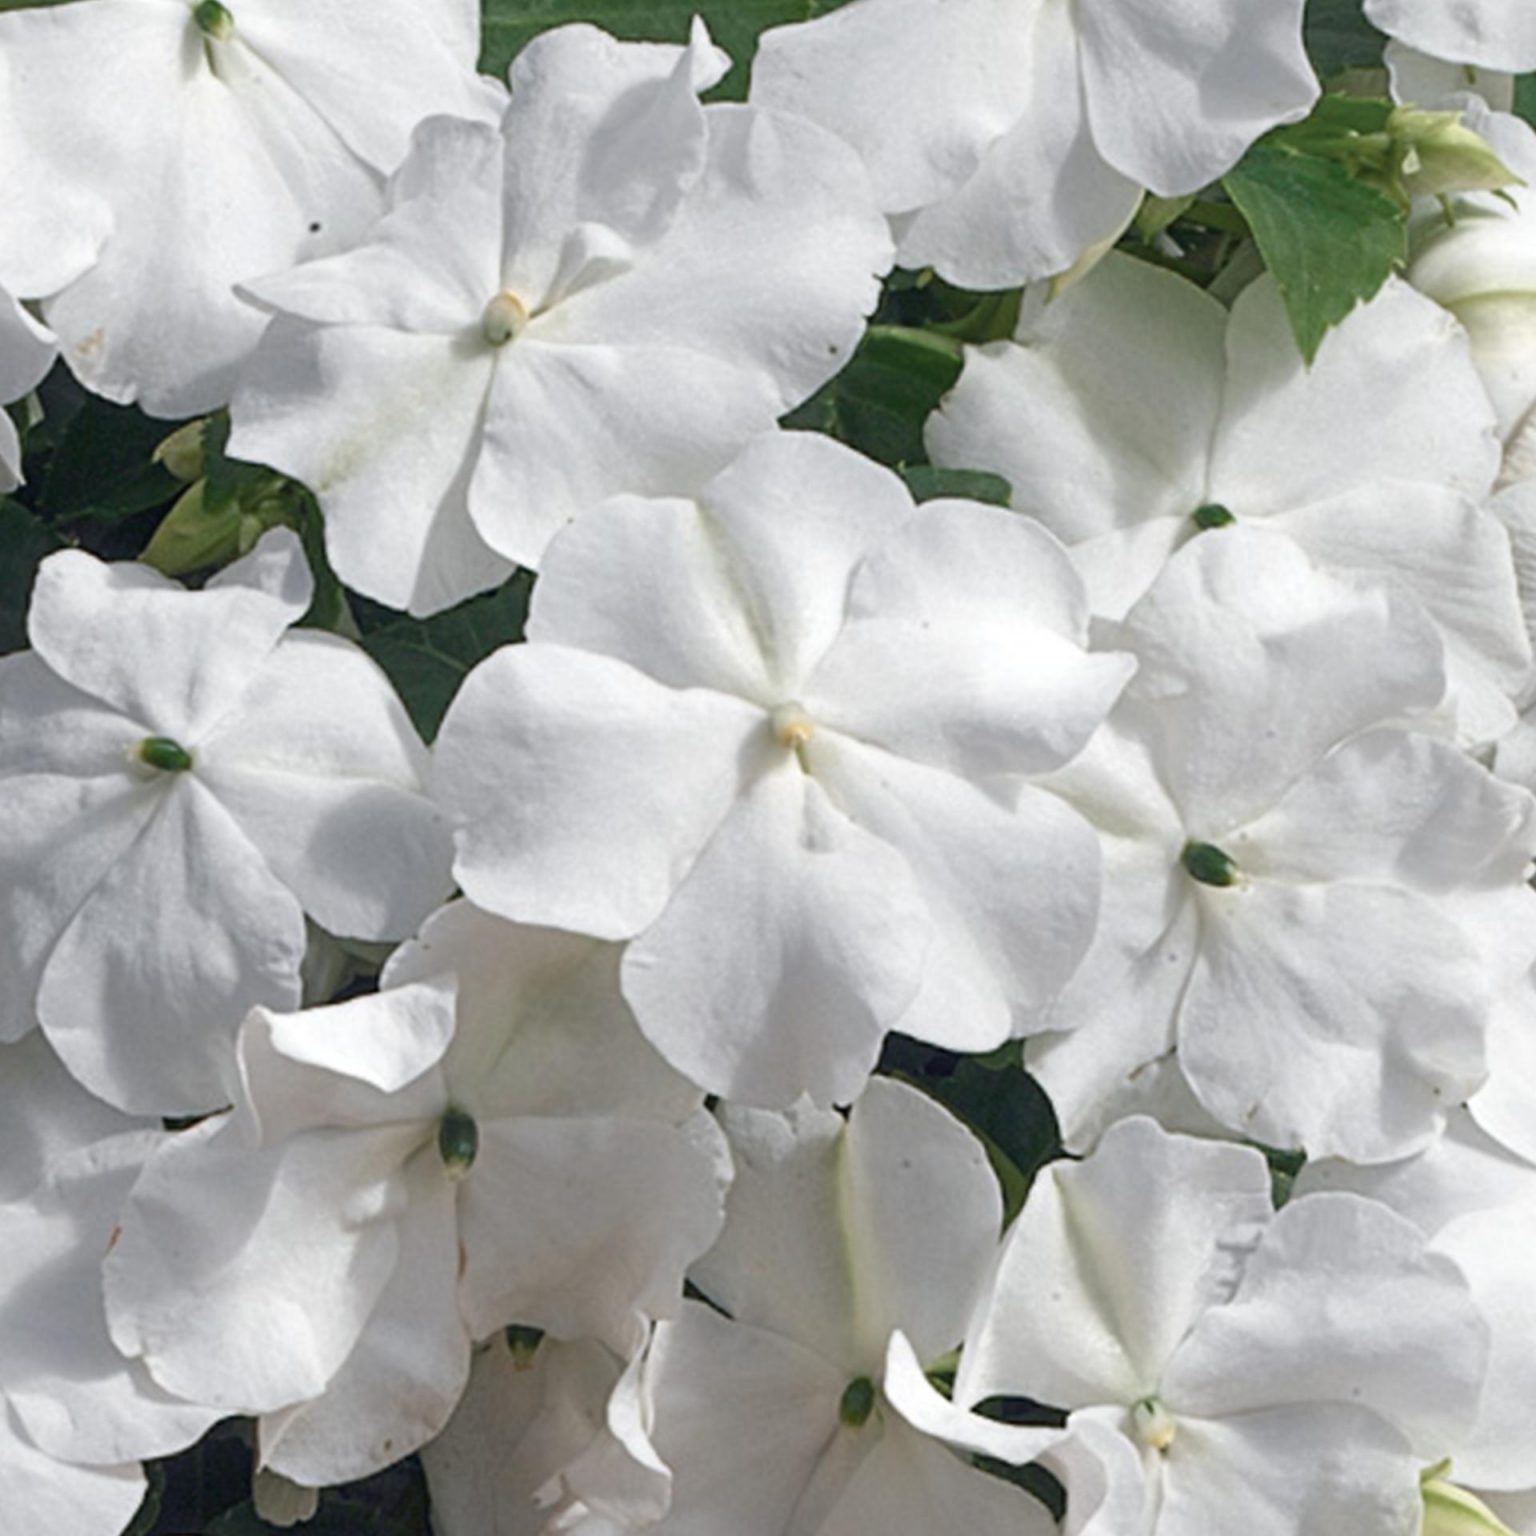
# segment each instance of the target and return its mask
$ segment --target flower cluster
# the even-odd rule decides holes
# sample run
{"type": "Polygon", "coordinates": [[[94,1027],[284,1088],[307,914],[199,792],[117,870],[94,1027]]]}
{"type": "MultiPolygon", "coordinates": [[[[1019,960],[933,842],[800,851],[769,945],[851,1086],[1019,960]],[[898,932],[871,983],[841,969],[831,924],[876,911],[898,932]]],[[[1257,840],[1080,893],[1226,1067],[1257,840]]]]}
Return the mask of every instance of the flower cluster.
{"type": "Polygon", "coordinates": [[[864,0],[763,34],[745,102],[715,93],[732,64],[696,18],[687,42],[624,42],[581,22],[537,34],[500,81],[479,73],[479,10],[463,0],[249,0],[70,0],[0,13],[0,400],[0,489],[35,536],[23,647],[0,658],[0,1528],[81,1536],[159,1533],[146,1475],[233,1419],[253,1446],[252,1520],[303,1527],[328,1493],[421,1455],[436,1536],[1454,1536],[1536,1530],[1536,208],[1536,134],[1509,109],[1536,47],[1528,0],[1366,0],[1386,99],[1323,91],[1304,43],[1304,0],[864,0]],[[1272,215],[1281,170],[1394,229],[1404,248],[1318,331],[1272,215]],[[115,548],[67,501],[74,421],[164,418],[146,484],[186,486],[147,540],[115,548]],[[381,636],[438,637],[532,588],[515,634],[472,645],[425,738],[381,636]],[[859,451],[856,381],[881,349],[941,370],[896,452],[859,451]]]}

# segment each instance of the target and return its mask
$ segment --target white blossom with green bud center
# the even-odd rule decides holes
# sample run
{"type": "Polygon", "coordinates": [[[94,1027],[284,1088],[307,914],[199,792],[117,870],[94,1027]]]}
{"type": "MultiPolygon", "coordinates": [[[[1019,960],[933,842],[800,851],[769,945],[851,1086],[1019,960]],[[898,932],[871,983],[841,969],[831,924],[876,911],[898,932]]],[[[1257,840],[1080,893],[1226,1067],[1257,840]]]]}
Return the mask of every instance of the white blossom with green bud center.
{"type": "Polygon", "coordinates": [[[849,8],[804,23],[773,28],[762,37],[753,67],[752,100],[822,122],[858,148],[870,165],[882,208],[897,224],[899,266],[915,270],[930,267],[961,288],[998,291],[1072,270],[1084,251],[1113,244],[1135,215],[1144,188],[1168,197],[1194,193],[1224,174],[1266,130],[1305,117],[1319,89],[1301,44],[1301,0],[1205,0],[1193,6],[1150,5],[1131,0],[1058,5],[1032,0],[860,0],[849,8]]]}
{"type": "Polygon", "coordinates": [[[0,271],[21,296],[43,299],[44,318],[61,339],[64,360],[88,389],[120,402],[139,401],[153,415],[180,419],[226,405],[237,374],[265,328],[268,317],[233,293],[235,285],[344,248],[383,212],[382,181],[404,158],[412,127],[427,114],[450,112],[492,121],[504,105],[505,91],[477,74],[478,6],[471,0],[370,0],[365,26],[345,7],[273,0],[94,0],[0,13],[0,51],[7,63],[0,171],[10,210],[0,233],[0,271]]]}
{"type": "Polygon", "coordinates": [[[437,738],[437,789],[460,827],[457,879],[474,902],[510,918],[628,940],[622,984],[643,1030],[665,1057],[712,1093],[758,1104],[847,1103],[859,1094],[889,1029],[962,1051],[994,1050],[1068,979],[1090,937],[1098,900],[1098,847],[1082,819],[1030,779],[1056,769],[1082,748],[1121,691],[1131,667],[1124,655],[1088,652],[1083,592],[1061,548],[1032,521],[976,502],[938,501],[917,508],[896,474],[818,434],[764,434],[692,500],[615,499],[584,514],[551,544],[533,599],[526,644],[500,650],[466,677],[437,738]]]}
{"type": "Polygon", "coordinates": [[[383,674],[357,645],[314,631],[288,632],[309,606],[313,587],[297,536],[285,528],[195,592],[139,564],[105,564],[79,550],[53,554],[41,565],[28,619],[33,651],[0,659],[0,711],[6,722],[0,753],[0,1039],[15,1039],[37,1023],[80,1081],[111,1103],[150,1115],[207,1113],[227,1102],[235,1029],[252,1005],[291,1007],[299,1001],[306,914],[332,932],[379,941],[406,936],[449,890],[449,835],[424,793],[427,754],[383,674]]]}
{"type": "Polygon", "coordinates": [[[980,1144],[962,1124],[924,1094],[886,1078],[876,1078],[845,1118],[804,1104],[784,1114],[731,1107],[720,1110],[737,1171],[720,1240],[690,1273],[706,1301],[686,1301],[677,1319],[660,1325],[646,1370],[648,1422],[656,1453],[674,1474],[666,1536],[781,1536],[787,1531],[883,1532],[885,1536],[930,1536],[962,1519],[969,1536],[1049,1536],[1055,1528],[1044,1509],[1021,1490],[969,1464],[970,1452],[1018,1465],[1051,1453],[1065,1438],[1059,1429],[1010,1426],[969,1412],[971,1400],[947,1402],[924,1377],[924,1370],[953,1352],[995,1257],[1002,1213],[999,1189],[980,1144]]]}
{"type": "Polygon", "coordinates": [[[1106,890],[1093,949],[1045,1020],[1058,1032],[1028,1043],[1025,1056],[1051,1096],[1070,1147],[1087,1149],[1105,1125],[1138,1107],[1275,1146],[1373,1163],[1412,1154],[1439,1134],[1449,1110],[1481,1087],[1497,1040],[1528,1029],[1534,1008],[1526,975],[1536,957],[1536,900],[1525,879],[1536,844],[1536,801],[1442,740],[1403,729],[1402,722],[1435,708],[1446,692],[1443,647],[1434,629],[1408,594],[1321,570],[1288,536],[1246,522],[1188,542],[1115,632],[1140,665],[1109,725],[1051,785],[1103,830],[1106,890]]]}
{"type": "Polygon", "coordinates": [[[252,1012],[240,1034],[236,1109],[169,1140],[152,1157],[119,1219],[121,1232],[107,1260],[106,1301],[114,1342],[167,1392],[260,1417],[264,1465],[310,1488],[362,1479],[410,1454],[446,1424],[467,1382],[473,1345],[515,1324],[563,1340],[594,1338],[625,1360],[638,1354],[653,1319],[676,1312],[686,1268],[716,1239],[722,1219],[725,1160],[719,1133],[700,1109],[703,1094],[667,1068],[642,1039],[617,990],[618,948],[553,931],[515,928],[459,902],[440,911],[386,965],[380,993],[301,1013],[252,1012]]]}
{"type": "Polygon", "coordinates": [[[1303,363],[1278,290],[1267,276],[1249,285],[1229,310],[1190,281],[1141,260],[1114,253],[1080,283],[1047,304],[1043,292],[1025,300],[1014,340],[968,349],[963,376],[924,429],[933,463],[1000,474],[1011,484],[1014,506],[1040,518],[1073,552],[1097,615],[1121,619],[1183,544],[1204,538],[1215,508],[1289,538],[1326,572],[1371,579],[1412,593],[1439,628],[1448,648],[1463,740],[1489,742],[1514,724],[1510,697],[1526,683],[1531,657],[1505,531],[1482,507],[1500,469],[1493,417],[1464,333],[1440,310],[1395,278],[1330,332],[1311,367],[1303,363]]]}
{"type": "Polygon", "coordinates": [[[890,239],[857,156],[823,129],[788,115],[698,101],[728,66],[698,20],[686,48],[617,42],[589,25],[555,28],[530,41],[511,66],[512,102],[499,126],[439,117],[423,124],[390,187],[388,212],[350,252],[247,286],[252,298],[279,316],[232,402],[234,454],[281,468],[312,487],[323,506],[331,561],[346,583],[392,606],[427,615],[504,580],[514,566],[539,567],[548,541],[573,518],[614,494],[691,495],[743,446],[841,370],[859,341],[890,257],[890,239]],[[424,397],[432,400],[432,431],[412,427],[424,397]]]}
{"type": "Polygon", "coordinates": [[[964,1342],[955,1387],[956,1402],[1018,1396],[1068,1412],[1067,1427],[1099,1450],[1124,1528],[1155,1536],[1293,1536],[1302,1529],[1390,1536],[1417,1529],[1425,1447],[1455,1445],[1475,1418],[1488,1350],[1488,1331],[1459,1269],[1429,1248],[1417,1228],[1378,1203],[1350,1194],[1309,1195],[1273,1211],[1268,1164],[1257,1150],[1167,1133],[1146,1117],[1117,1122],[1083,1162],[1057,1161],[1037,1175],[964,1342]]]}

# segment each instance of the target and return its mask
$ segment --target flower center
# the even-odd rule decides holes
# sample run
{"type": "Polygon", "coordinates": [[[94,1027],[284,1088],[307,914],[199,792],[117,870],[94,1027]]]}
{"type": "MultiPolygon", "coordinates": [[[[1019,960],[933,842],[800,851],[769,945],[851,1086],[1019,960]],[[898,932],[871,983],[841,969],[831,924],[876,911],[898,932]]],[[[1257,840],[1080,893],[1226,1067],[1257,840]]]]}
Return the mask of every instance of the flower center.
{"type": "Polygon", "coordinates": [[[815,732],[815,725],[800,704],[792,702],[777,706],[770,714],[770,728],[777,743],[788,750],[797,750],[805,745],[815,732]]]}
{"type": "Polygon", "coordinates": [[[1190,514],[1190,519],[1199,530],[1203,531],[1231,526],[1237,521],[1229,509],[1219,503],[1209,503],[1199,507],[1190,514]]]}
{"type": "Polygon", "coordinates": [[[190,753],[177,742],[169,737],[153,736],[142,740],[135,749],[135,755],[145,764],[160,771],[176,773],[190,770],[193,766],[193,759],[190,753]]]}
{"type": "Polygon", "coordinates": [[[1132,1424],[1136,1435],[1143,1445],[1160,1453],[1167,1452],[1177,1436],[1177,1423],[1157,1397],[1149,1397],[1139,1401],[1132,1406],[1131,1412],[1132,1424]]]}
{"type": "Polygon", "coordinates": [[[493,346],[501,347],[514,339],[528,323],[529,313],[526,306],[514,293],[504,290],[489,301],[482,314],[481,329],[486,341],[493,346]]]}
{"type": "Polygon", "coordinates": [[[858,1377],[849,1382],[842,1395],[839,1406],[839,1418],[844,1425],[856,1429],[862,1427],[869,1419],[875,1403],[875,1385],[869,1377],[858,1377]]]}
{"type": "Polygon", "coordinates": [[[1212,844],[1200,842],[1189,842],[1183,850],[1180,861],[1187,873],[1199,883],[1216,887],[1231,887],[1239,881],[1239,869],[1234,860],[1220,848],[1212,844]]]}
{"type": "Polygon", "coordinates": [[[233,15],[219,0],[201,0],[192,13],[196,24],[205,35],[219,41],[226,41],[232,36],[235,26],[233,15]]]}
{"type": "Polygon", "coordinates": [[[478,1126],[473,1116],[458,1106],[450,1105],[444,1112],[439,1123],[437,1140],[438,1150],[448,1176],[453,1179],[462,1178],[470,1170],[478,1154],[479,1137],[478,1126]]]}

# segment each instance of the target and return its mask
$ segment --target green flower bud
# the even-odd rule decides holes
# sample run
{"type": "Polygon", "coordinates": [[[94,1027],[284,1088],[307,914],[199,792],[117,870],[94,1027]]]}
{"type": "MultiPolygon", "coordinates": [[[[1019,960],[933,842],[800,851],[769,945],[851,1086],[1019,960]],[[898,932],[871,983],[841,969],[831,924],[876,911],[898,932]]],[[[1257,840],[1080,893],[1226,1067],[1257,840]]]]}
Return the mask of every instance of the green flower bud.
{"type": "Polygon", "coordinates": [[[186,424],[161,441],[152,454],[153,461],[160,464],[178,480],[187,483],[201,479],[206,472],[206,454],[204,444],[204,434],[208,419],[204,418],[186,424]]]}
{"type": "Polygon", "coordinates": [[[1180,860],[1187,873],[1199,883],[1222,888],[1234,886],[1239,880],[1238,866],[1223,850],[1210,843],[1191,842],[1184,847],[1180,860]]]}
{"type": "Polygon", "coordinates": [[[1411,107],[1399,107],[1391,113],[1387,126],[1400,150],[1399,174],[1403,193],[1408,197],[1442,197],[1453,193],[1500,190],[1523,182],[1504,164],[1485,140],[1465,125],[1459,111],[1429,111],[1411,107]]]}
{"type": "Polygon", "coordinates": [[[448,1175],[452,1178],[461,1178],[470,1170],[478,1154],[479,1136],[477,1121],[466,1111],[452,1104],[444,1111],[439,1124],[437,1142],[440,1155],[448,1175]]]}
{"type": "Polygon", "coordinates": [[[1421,1536],[1514,1536],[1513,1532],[1480,1499],[1445,1480],[1443,1474],[1449,1470],[1449,1463],[1442,1463],[1427,1472],[1421,1483],[1424,1510],[1421,1536]]]}
{"type": "Polygon", "coordinates": [[[1207,503],[1196,509],[1191,515],[1191,520],[1197,528],[1203,531],[1231,526],[1236,523],[1236,517],[1224,506],[1217,503],[1207,503]]]}
{"type": "Polygon", "coordinates": [[[868,1420],[874,1408],[876,1391],[873,1381],[867,1377],[860,1377],[850,1381],[841,1398],[839,1406],[839,1418],[844,1425],[856,1429],[862,1427],[868,1420]]]}
{"type": "Polygon", "coordinates": [[[184,772],[193,768],[193,758],[181,745],[171,738],[155,736],[143,739],[138,745],[136,754],[141,761],[151,767],[164,772],[184,772]]]}
{"type": "Polygon", "coordinates": [[[207,36],[218,41],[226,41],[233,35],[235,24],[232,14],[219,0],[201,0],[192,13],[197,25],[207,36]]]}

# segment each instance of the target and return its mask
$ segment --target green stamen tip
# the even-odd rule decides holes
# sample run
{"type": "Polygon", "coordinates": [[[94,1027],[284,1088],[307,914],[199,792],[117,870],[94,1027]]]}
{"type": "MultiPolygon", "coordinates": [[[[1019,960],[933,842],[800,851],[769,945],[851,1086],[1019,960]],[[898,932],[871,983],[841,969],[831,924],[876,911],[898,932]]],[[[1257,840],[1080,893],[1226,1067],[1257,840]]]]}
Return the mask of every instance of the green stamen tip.
{"type": "Polygon", "coordinates": [[[851,1428],[861,1428],[868,1420],[875,1405],[875,1385],[869,1377],[861,1377],[850,1381],[841,1398],[839,1406],[839,1415],[841,1422],[851,1428]]]}
{"type": "Polygon", "coordinates": [[[1208,503],[1197,508],[1191,515],[1191,521],[1202,531],[1231,526],[1236,523],[1236,518],[1225,506],[1215,503],[1208,503]]]}
{"type": "Polygon", "coordinates": [[[544,1330],[524,1325],[510,1325],[505,1330],[505,1336],[515,1370],[529,1369],[545,1336],[544,1330]]]}
{"type": "Polygon", "coordinates": [[[468,1112],[456,1106],[450,1106],[444,1113],[440,1121],[437,1140],[440,1156],[450,1177],[462,1177],[472,1166],[478,1153],[479,1135],[477,1122],[468,1112]]]}
{"type": "Polygon", "coordinates": [[[226,40],[234,33],[235,23],[232,13],[218,0],[201,0],[193,12],[195,23],[205,35],[220,41],[226,40]]]}
{"type": "Polygon", "coordinates": [[[194,766],[192,756],[177,742],[171,738],[155,736],[144,739],[137,748],[137,756],[148,766],[166,772],[186,772],[194,766]]]}
{"type": "Polygon", "coordinates": [[[1188,874],[1199,883],[1217,887],[1230,887],[1237,883],[1239,876],[1238,866],[1223,850],[1209,843],[1193,842],[1186,845],[1181,855],[1181,863],[1188,874]]]}

